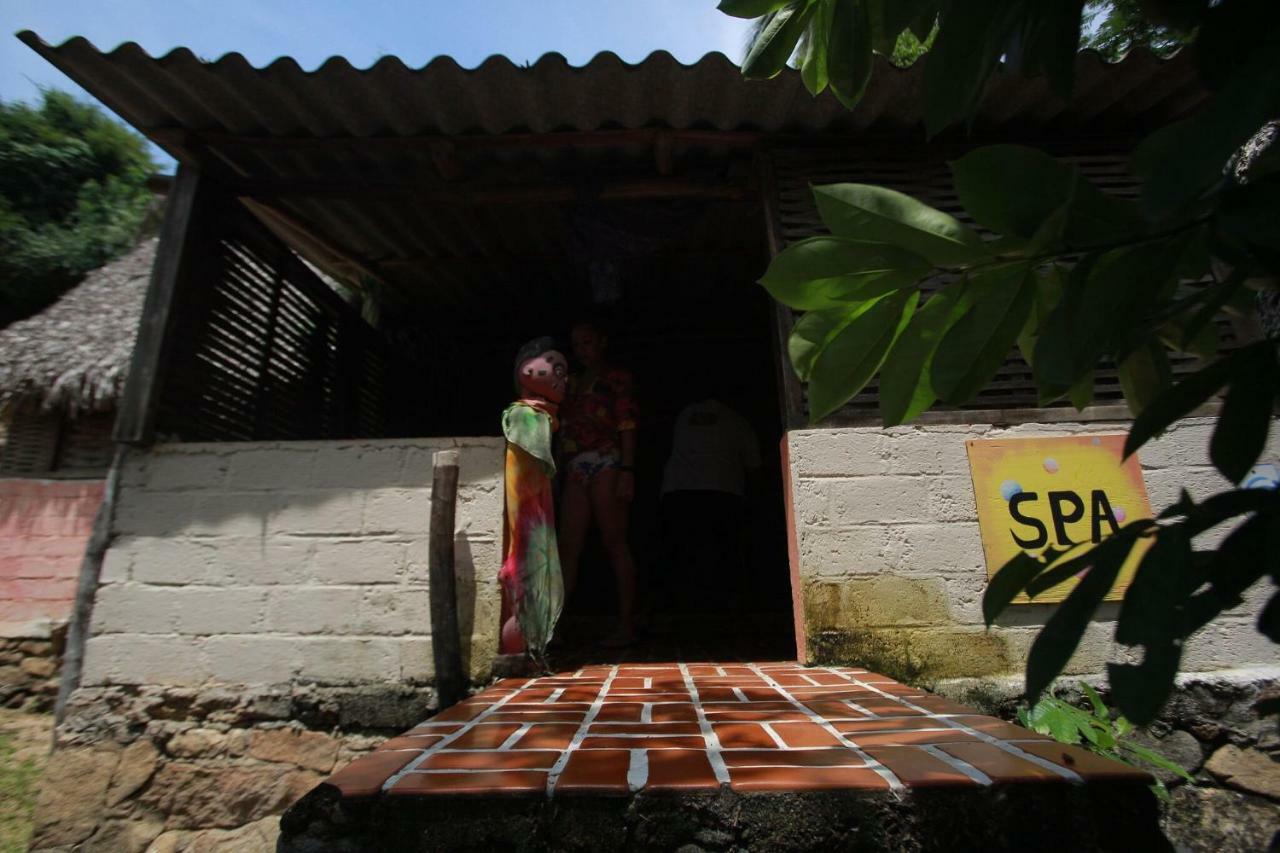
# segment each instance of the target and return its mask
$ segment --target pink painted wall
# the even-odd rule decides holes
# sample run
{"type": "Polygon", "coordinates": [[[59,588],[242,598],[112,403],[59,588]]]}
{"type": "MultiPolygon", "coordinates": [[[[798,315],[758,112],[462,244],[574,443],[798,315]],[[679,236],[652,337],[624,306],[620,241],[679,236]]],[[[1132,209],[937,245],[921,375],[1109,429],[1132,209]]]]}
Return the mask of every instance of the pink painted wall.
{"type": "Polygon", "coordinates": [[[51,624],[64,622],[69,618],[80,564],[104,490],[104,481],[17,479],[0,479],[0,637],[39,637],[47,635],[51,624]]]}

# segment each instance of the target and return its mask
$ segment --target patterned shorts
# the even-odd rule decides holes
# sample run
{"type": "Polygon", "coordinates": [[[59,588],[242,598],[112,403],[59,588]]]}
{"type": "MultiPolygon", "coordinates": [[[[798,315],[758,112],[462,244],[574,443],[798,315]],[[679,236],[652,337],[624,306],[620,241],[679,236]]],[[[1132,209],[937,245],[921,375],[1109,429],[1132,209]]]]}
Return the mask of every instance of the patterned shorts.
{"type": "Polygon", "coordinates": [[[587,487],[601,471],[618,468],[621,464],[619,454],[613,450],[598,450],[579,453],[570,459],[567,464],[568,475],[571,481],[587,487]]]}

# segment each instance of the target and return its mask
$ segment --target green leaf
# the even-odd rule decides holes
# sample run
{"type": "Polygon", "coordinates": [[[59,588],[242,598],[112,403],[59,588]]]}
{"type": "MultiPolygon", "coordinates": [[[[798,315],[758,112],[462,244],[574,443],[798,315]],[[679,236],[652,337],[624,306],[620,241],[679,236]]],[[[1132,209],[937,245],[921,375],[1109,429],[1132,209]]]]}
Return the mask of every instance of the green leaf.
{"type": "Polygon", "coordinates": [[[800,60],[800,65],[802,81],[811,95],[817,95],[826,89],[829,81],[828,68],[828,52],[831,24],[835,0],[816,0],[818,5],[812,17],[800,60]]]}
{"type": "Polygon", "coordinates": [[[838,307],[910,286],[929,272],[930,266],[926,260],[903,249],[882,243],[868,243],[836,237],[813,237],[798,242],[779,253],[770,264],[760,282],[775,299],[788,306],[803,310],[821,310],[838,307]]]}
{"type": "Polygon", "coordinates": [[[846,108],[852,109],[862,97],[871,75],[873,66],[872,33],[865,0],[833,0],[835,7],[830,26],[830,46],[828,56],[829,83],[833,92],[846,108]]]}
{"type": "Polygon", "coordinates": [[[1091,686],[1086,683],[1082,682],[1081,687],[1092,707],[1095,715],[1099,718],[1105,720],[1110,720],[1110,712],[1096,690],[1091,686]]]}
{"type": "Polygon", "coordinates": [[[940,342],[931,367],[932,384],[939,398],[949,403],[961,404],[980,391],[1007,358],[1031,310],[1034,299],[1034,280],[1026,263],[1017,263],[984,268],[970,273],[967,285],[972,303],[966,312],[946,333],[940,342]]]}
{"type": "Polygon", "coordinates": [[[1076,55],[1079,49],[1083,0],[1039,0],[1033,3],[1027,3],[1019,34],[1010,50],[1010,64],[1013,72],[1028,77],[1042,75],[1048,78],[1056,95],[1065,100],[1070,98],[1073,86],[1076,55]]]}
{"type": "Polygon", "coordinates": [[[953,123],[970,118],[977,109],[987,82],[1018,22],[1024,4],[1001,0],[970,0],[964,3],[952,3],[942,13],[939,31],[925,67],[924,91],[924,113],[927,132],[932,137],[953,123]]]}
{"type": "Polygon", "coordinates": [[[1141,761],[1161,769],[1174,773],[1189,782],[1194,782],[1194,778],[1182,766],[1160,754],[1148,748],[1135,743],[1126,742],[1120,745],[1123,750],[1128,752],[1141,761]]]}
{"type": "Polygon", "coordinates": [[[807,0],[801,1],[773,12],[753,42],[743,63],[741,73],[746,79],[768,79],[777,75],[785,67],[809,21],[815,7],[807,0]]]}
{"type": "Polygon", "coordinates": [[[896,336],[909,321],[919,294],[900,292],[848,310],[833,310],[807,313],[796,325],[792,334],[792,358],[803,378],[807,378],[811,422],[817,422],[836,410],[862,389],[875,373],[896,336]],[[797,362],[797,338],[802,358],[797,362]]]}
{"type": "Polygon", "coordinates": [[[1275,214],[1280,208],[1280,177],[1272,177],[1246,185],[1234,187],[1224,193],[1216,218],[1216,223],[1219,231],[1245,244],[1255,251],[1260,249],[1266,252],[1280,252],[1280,217],[1275,214]]]}
{"type": "Polygon", "coordinates": [[[1081,636],[1098,606],[1114,584],[1120,570],[1135,542],[1135,537],[1123,535],[1132,525],[1106,539],[1088,552],[1091,565],[1088,572],[1048,619],[1033,643],[1028,657],[1026,675],[1026,695],[1037,698],[1063,669],[1078,645],[1081,636]]]}
{"type": "Polygon", "coordinates": [[[960,265],[973,263],[988,258],[988,251],[978,234],[951,216],[902,193],[882,187],[859,184],[833,184],[813,187],[816,205],[825,225],[837,236],[858,240],[890,243],[917,254],[937,265],[960,265]]]}
{"type": "Polygon", "coordinates": [[[997,233],[1031,238],[1048,218],[1069,200],[1075,180],[1072,167],[1039,150],[1024,145],[987,145],[971,151],[950,164],[960,202],[977,223],[997,233]]]}
{"type": "Polygon", "coordinates": [[[873,32],[873,45],[876,52],[887,56],[891,54],[901,33],[915,24],[917,20],[927,15],[929,19],[929,26],[925,28],[926,35],[932,24],[932,19],[936,14],[936,3],[931,0],[872,0],[867,4],[873,32]]]}
{"type": "Polygon", "coordinates": [[[749,19],[758,18],[776,11],[790,4],[794,0],[722,0],[716,8],[721,12],[734,17],[749,19]]]}
{"type": "Polygon", "coordinates": [[[1161,434],[1174,422],[1184,417],[1203,404],[1238,373],[1242,365],[1252,358],[1251,351],[1260,346],[1271,347],[1267,342],[1240,349],[1185,377],[1152,401],[1133,422],[1124,447],[1125,458],[1134,453],[1150,439],[1161,434]]]}
{"type": "Polygon", "coordinates": [[[1240,482],[1256,462],[1265,445],[1272,420],[1276,399],[1280,392],[1280,370],[1273,344],[1264,340],[1266,346],[1249,348],[1232,380],[1210,442],[1210,459],[1221,473],[1232,482],[1240,482]]]}
{"type": "Polygon", "coordinates": [[[1130,411],[1137,416],[1167,387],[1172,377],[1171,367],[1164,349],[1159,343],[1153,342],[1134,350],[1119,366],[1118,370],[1121,386],[1130,411]]]}
{"type": "Polygon", "coordinates": [[[1068,399],[1077,411],[1082,411],[1093,402],[1095,391],[1095,376],[1093,370],[1087,370],[1080,378],[1067,392],[1068,399]]]}
{"type": "Polygon", "coordinates": [[[1008,561],[992,576],[984,593],[982,605],[985,625],[989,628],[1015,597],[1025,589],[1028,583],[1056,560],[1063,553],[1050,547],[1044,554],[1045,560],[1022,551],[1008,561]]]}
{"type": "Polygon", "coordinates": [[[931,367],[934,354],[943,335],[963,314],[968,305],[963,285],[957,284],[947,287],[931,296],[915,313],[910,323],[897,339],[881,367],[879,389],[879,405],[884,426],[892,426],[909,421],[930,407],[936,400],[931,381],[931,367]]]}

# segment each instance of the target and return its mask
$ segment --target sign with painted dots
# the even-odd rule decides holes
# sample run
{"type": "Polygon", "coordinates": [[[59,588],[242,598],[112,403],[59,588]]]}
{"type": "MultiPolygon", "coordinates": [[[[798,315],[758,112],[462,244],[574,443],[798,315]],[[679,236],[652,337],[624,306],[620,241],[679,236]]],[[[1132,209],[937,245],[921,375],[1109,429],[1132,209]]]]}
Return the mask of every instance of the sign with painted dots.
{"type": "MultiPolygon", "coordinates": [[[[1049,546],[1074,553],[1096,544],[1126,523],[1153,516],[1136,454],[1122,461],[1124,433],[1114,434],[1019,438],[979,439],[966,441],[975,495],[977,513],[989,578],[1020,551],[1039,556],[1049,546]]],[[[1150,542],[1144,539],[1131,552],[1107,600],[1120,600],[1150,542]]],[[[1032,599],[1020,594],[1013,603],[1052,603],[1062,601],[1079,580],[1073,579],[1032,599]]]]}

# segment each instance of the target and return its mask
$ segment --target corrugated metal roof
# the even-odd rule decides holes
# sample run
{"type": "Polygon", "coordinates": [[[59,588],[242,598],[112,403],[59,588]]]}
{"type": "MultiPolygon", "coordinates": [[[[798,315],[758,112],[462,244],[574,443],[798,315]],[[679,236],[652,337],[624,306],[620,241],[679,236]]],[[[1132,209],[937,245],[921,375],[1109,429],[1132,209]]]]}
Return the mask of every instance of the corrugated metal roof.
{"type": "MultiPolygon", "coordinates": [[[[770,133],[905,128],[919,124],[923,62],[901,69],[880,57],[864,100],[855,111],[845,110],[830,94],[810,98],[795,70],[766,81],[744,81],[737,66],[721,53],[711,53],[687,66],[662,50],[629,64],[610,52],[599,53],[585,65],[574,67],[561,54],[547,54],[526,67],[496,55],[470,70],[443,56],[415,70],[391,55],[362,70],[335,56],[309,72],[288,56],[259,68],[235,51],[210,62],[181,47],[155,58],[131,41],[105,53],[80,36],[53,46],[27,30],[19,38],[143,132],[169,127],[259,136],[358,137],[442,134],[577,131],[658,126],[681,129],[756,130],[770,133]]],[[[1053,95],[1043,79],[997,75],[976,123],[1064,129],[1100,123],[1114,127],[1164,123],[1189,111],[1205,98],[1187,51],[1165,61],[1141,49],[1110,65],[1093,51],[1079,54],[1075,92],[1069,103],[1053,95]]]]}

